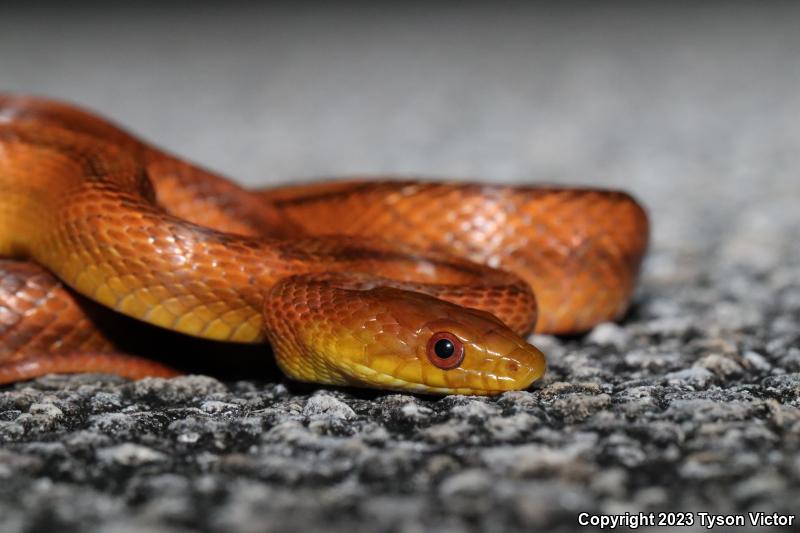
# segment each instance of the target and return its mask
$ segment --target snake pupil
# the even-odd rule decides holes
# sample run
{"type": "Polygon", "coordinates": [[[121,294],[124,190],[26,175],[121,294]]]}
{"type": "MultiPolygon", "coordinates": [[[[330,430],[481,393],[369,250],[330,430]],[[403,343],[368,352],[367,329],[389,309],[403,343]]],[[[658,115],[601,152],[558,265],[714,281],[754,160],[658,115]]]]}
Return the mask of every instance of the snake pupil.
{"type": "Polygon", "coordinates": [[[444,359],[448,358],[452,356],[455,350],[453,343],[448,339],[441,339],[436,342],[434,349],[436,355],[441,358],[444,359]]]}
{"type": "Polygon", "coordinates": [[[437,332],[430,337],[427,346],[427,356],[430,362],[437,367],[445,370],[449,370],[458,367],[463,360],[465,352],[464,346],[461,340],[453,334],[449,332],[437,332]]]}

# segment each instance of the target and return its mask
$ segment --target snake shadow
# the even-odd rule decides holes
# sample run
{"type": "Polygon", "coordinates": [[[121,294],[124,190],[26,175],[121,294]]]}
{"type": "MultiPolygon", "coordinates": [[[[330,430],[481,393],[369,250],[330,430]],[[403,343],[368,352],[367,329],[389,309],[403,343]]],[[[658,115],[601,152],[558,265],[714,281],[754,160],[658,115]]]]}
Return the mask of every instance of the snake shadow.
{"type": "Polygon", "coordinates": [[[276,364],[269,343],[241,344],[197,338],[151,325],[110,310],[75,294],[76,300],[93,323],[113,344],[115,348],[121,352],[157,361],[189,374],[206,374],[224,381],[251,380],[284,381],[285,377],[276,364]]]}
{"type": "MultiPolygon", "coordinates": [[[[110,310],[76,294],[79,304],[94,323],[119,351],[157,361],[188,374],[204,374],[224,382],[232,382],[242,380],[269,383],[282,383],[292,395],[310,395],[321,389],[336,390],[361,400],[372,400],[392,393],[391,391],[341,386],[332,386],[294,381],[285,376],[276,363],[269,343],[253,344],[240,344],[196,338],[151,325],[110,310]]],[[[442,397],[434,395],[413,394],[418,397],[436,401],[442,397]]]]}

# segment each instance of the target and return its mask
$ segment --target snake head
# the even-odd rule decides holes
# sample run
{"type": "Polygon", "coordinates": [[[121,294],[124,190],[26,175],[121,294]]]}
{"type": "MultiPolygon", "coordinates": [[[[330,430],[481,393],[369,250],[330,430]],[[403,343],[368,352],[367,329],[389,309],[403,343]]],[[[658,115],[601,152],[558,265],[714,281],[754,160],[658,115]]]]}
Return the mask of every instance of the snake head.
{"type": "Polygon", "coordinates": [[[295,276],[281,281],[271,290],[265,305],[267,334],[279,365],[287,375],[297,380],[435,394],[459,394],[492,395],[506,391],[524,389],[544,374],[546,365],[543,354],[489,313],[456,305],[424,294],[370,283],[335,282],[304,276],[295,276]]]}

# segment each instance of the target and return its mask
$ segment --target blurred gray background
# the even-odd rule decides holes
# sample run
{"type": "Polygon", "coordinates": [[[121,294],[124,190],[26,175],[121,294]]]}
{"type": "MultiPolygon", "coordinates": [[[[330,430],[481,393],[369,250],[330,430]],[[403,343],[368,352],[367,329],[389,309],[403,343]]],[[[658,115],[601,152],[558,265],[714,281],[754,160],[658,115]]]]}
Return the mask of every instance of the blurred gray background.
{"type": "Polygon", "coordinates": [[[800,181],[794,174],[800,158],[800,9],[791,3],[613,4],[408,4],[391,8],[364,4],[273,6],[231,2],[212,4],[187,2],[109,7],[103,4],[0,8],[0,89],[59,97],[96,109],[157,144],[254,186],[302,178],[360,173],[394,173],[518,182],[543,181],[629,188],[648,205],[655,219],[655,246],[683,253],[708,253],[733,224],[757,224],[760,215],[799,195],[800,181]]]}

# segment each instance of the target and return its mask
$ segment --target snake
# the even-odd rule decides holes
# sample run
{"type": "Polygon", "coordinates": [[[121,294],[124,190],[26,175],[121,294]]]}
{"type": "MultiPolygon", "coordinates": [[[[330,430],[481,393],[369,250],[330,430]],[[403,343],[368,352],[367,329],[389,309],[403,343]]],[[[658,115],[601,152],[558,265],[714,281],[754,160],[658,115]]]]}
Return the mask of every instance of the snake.
{"type": "Polygon", "coordinates": [[[650,234],[646,211],[627,191],[552,185],[509,185],[383,176],[364,176],[295,183],[255,191],[145,142],[109,120],[73,104],[30,95],[0,94],[0,383],[7,384],[53,373],[105,372],[131,379],[174,376],[179,372],[145,354],[122,352],[95,322],[98,313],[119,314],[185,335],[226,343],[263,344],[289,379],[325,385],[366,387],[425,394],[491,395],[527,388],[546,373],[545,355],[526,340],[530,333],[561,335],[583,333],[601,322],[619,319],[628,309],[650,234]]]}

